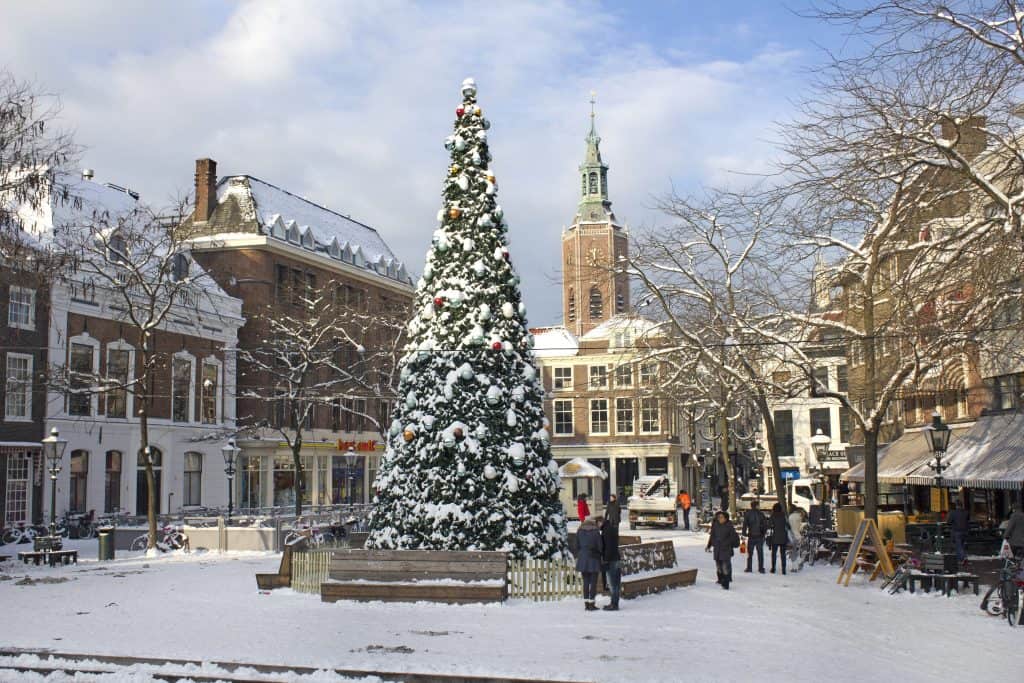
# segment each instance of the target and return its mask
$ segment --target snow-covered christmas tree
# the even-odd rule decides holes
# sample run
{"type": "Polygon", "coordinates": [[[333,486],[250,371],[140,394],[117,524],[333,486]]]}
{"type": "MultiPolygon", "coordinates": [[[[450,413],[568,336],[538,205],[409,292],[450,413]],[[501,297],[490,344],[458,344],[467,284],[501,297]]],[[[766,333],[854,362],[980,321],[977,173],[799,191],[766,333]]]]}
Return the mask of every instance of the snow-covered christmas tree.
{"type": "Polygon", "coordinates": [[[558,468],[550,454],[549,433],[543,411],[543,389],[537,370],[517,277],[512,266],[506,237],[508,228],[497,200],[497,185],[490,163],[487,135],[489,124],[477,102],[475,82],[468,78],[462,84],[462,103],[455,111],[454,133],[444,141],[452,159],[444,185],[444,203],[416,295],[415,315],[408,325],[408,343],[401,365],[398,401],[377,480],[367,548],[397,549],[502,550],[519,557],[553,558],[567,556],[566,525],[558,494],[558,468]]]}

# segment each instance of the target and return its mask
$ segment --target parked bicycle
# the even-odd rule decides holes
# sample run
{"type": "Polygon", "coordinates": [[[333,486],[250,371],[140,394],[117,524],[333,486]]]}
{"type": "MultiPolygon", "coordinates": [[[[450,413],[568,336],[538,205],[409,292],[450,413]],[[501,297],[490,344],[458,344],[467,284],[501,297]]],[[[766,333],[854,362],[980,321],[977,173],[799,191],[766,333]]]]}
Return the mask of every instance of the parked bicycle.
{"type": "Polygon", "coordinates": [[[33,542],[36,536],[43,536],[48,534],[48,528],[41,526],[27,525],[23,522],[19,522],[16,526],[6,528],[2,535],[2,540],[4,544],[16,544],[33,542]]]}
{"type": "Polygon", "coordinates": [[[907,587],[911,574],[920,568],[920,561],[915,558],[908,556],[901,561],[896,567],[893,575],[884,579],[880,585],[880,589],[887,590],[891,594],[896,594],[907,587]]]}
{"type": "MultiPolygon", "coordinates": [[[[163,552],[183,549],[187,552],[190,550],[188,538],[179,526],[171,525],[166,525],[158,529],[158,539],[156,543],[156,547],[163,552]]],[[[136,551],[147,550],[150,536],[146,533],[134,538],[130,546],[131,550],[136,551]]]]}
{"type": "Polygon", "coordinates": [[[65,512],[60,522],[59,532],[62,536],[73,539],[90,539],[95,537],[97,532],[97,525],[95,519],[95,510],[91,510],[87,513],[75,513],[65,512]]]}
{"type": "Polygon", "coordinates": [[[290,545],[302,538],[307,538],[310,547],[321,547],[325,545],[335,545],[339,537],[339,527],[340,529],[340,537],[347,535],[343,527],[333,526],[323,529],[315,523],[309,524],[297,519],[293,528],[284,538],[284,545],[290,545]]]}
{"type": "Polygon", "coordinates": [[[982,610],[993,616],[1005,616],[1011,626],[1024,624],[1024,577],[1024,561],[1020,558],[1006,558],[1001,569],[998,582],[989,589],[984,596],[980,606],[982,610]]]}

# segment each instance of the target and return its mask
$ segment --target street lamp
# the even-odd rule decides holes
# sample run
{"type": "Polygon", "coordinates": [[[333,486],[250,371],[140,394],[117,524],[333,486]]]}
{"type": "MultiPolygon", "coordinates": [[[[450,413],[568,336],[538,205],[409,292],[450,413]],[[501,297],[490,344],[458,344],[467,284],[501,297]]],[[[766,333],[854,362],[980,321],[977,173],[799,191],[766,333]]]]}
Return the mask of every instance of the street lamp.
{"type": "MultiPolygon", "coordinates": [[[[942,485],[942,474],[949,466],[941,461],[947,449],[951,434],[950,427],[943,422],[941,416],[937,410],[932,413],[932,423],[922,430],[928,447],[929,453],[934,455],[934,461],[929,461],[927,466],[935,472],[934,485],[941,493],[942,485]]],[[[942,537],[941,517],[936,510],[936,522],[935,553],[941,553],[942,537]]]]}
{"type": "Polygon", "coordinates": [[[233,479],[236,472],[235,467],[235,460],[241,449],[237,448],[234,439],[230,439],[221,449],[225,465],[225,472],[228,482],[228,512],[227,519],[230,524],[233,508],[233,479]]]}
{"type": "Polygon", "coordinates": [[[749,449],[752,458],[756,468],[758,477],[758,492],[761,493],[766,487],[763,481],[764,462],[767,452],[758,440],[754,446],[749,449]]]}
{"type": "Polygon", "coordinates": [[[41,443],[44,456],[48,464],[48,469],[51,480],[51,510],[50,533],[51,539],[56,537],[56,524],[55,520],[56,500],[56,482],[61,469],[63,455],[67,445],[67,441],[60,439],[58,429],[53,426],[49,436],[43,439],[41,443]]]}
{"type": "Polygon", "coordinates": [[[826,500],[826,477],[824,467],[824,462],[827,456],[829,446],[831,442],[830,436],[824,434],[821,428],[817,428],[815,435],[810,440],[815,456],[817,463],[817,476],[820,480],[822,501],[826,500]]]}
{"type": "Polygon", "coordinates": [[[353,505],[353,494],[354,476],[353,471],[358,463],[359,456],[355,452],[353,448],[349,447],[343,457],[346,467],[346,471],[348,494],[348,504],[353,505]]]}

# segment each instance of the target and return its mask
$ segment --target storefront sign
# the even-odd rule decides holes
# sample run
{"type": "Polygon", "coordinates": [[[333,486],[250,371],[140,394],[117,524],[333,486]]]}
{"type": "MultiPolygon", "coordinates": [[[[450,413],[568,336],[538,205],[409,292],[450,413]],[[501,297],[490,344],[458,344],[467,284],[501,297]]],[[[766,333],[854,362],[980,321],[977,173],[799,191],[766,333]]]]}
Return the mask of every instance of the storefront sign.
{"type": "Polygon", "coordinates": [[[800,472],[799,468],[782,468],[780,472],[782,479],[787,481],[791,480],[795,480],[800,478],[800,472]]]}
{"type": "Polygon", "coordinates": [[[346,451],[351,449],[357,452],[374,452],[377,448],[377,440],[358,441],[360,442],[337,440],[337,449],[340,451],[346,451]]]}

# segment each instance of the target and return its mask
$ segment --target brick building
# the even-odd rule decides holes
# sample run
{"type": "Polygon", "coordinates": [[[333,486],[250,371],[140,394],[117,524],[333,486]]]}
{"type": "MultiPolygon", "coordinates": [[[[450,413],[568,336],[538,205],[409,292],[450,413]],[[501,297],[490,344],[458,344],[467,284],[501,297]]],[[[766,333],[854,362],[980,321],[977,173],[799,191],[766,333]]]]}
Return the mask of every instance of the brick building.
{"type": "MultiPolygon", "coordinates": [[[[194,213],[181,228],[190,231],[194,257],[228,293],[242,300],[242,311],[248,322],[239,330],[239,349],[257,349],[265,335],[260,314],[269,308],[288,316],[291,292],[301,287],[310,292],[329,285],[342,293],[349,306],[362,311],[402,310],[410,305],[414,290],[410,275],[375,229],[250,175],[234,175],[218,179],[214,160],[196,160],[194,213]]],[[[308,504],[366,502],[384,444],[377,424],[386,424],[390,401],[385,386],[376,392],[315,407],[302,437],[303,478],[297,482],[290,452],[277,427],[281,421],[277,402],[246,398],[247,392],[258,392],[269,381],[242,361],[239,368],[238,407],[241,455],[238,499],[241,507],[291,506],[297,494],[308,504]],[[346,464],[343,456],[351,447],[360,458],[355,468],[346,464]]],[[[361,331],[360,345],[369,349],[379,342],[382,330],[371,326],[361,331]]]]}

